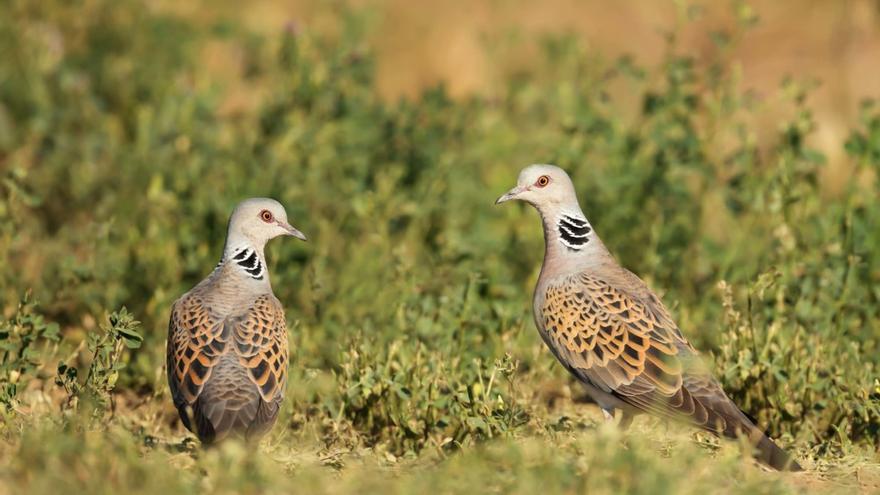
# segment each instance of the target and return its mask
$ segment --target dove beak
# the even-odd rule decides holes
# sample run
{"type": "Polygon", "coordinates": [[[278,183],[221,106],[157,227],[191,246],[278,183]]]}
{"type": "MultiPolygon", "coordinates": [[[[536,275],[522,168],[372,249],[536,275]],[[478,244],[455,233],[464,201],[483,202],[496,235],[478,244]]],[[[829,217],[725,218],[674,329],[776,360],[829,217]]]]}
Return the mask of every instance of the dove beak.
{"type": "Polygon", "coordinates": [[[513,199],[517,199],[517,196],[528,189],[523,186],[518,186],[513,188],[505,194],[498,198],[495,203],[496,205],[513,199]]]}
{"type": "Polygon", "coordinates": [[[300,231],[289,224],[285,222],[278,221],[277,224],[285,230],[287,234],[303,241],[308,241],[307,237],[300,231]]]}

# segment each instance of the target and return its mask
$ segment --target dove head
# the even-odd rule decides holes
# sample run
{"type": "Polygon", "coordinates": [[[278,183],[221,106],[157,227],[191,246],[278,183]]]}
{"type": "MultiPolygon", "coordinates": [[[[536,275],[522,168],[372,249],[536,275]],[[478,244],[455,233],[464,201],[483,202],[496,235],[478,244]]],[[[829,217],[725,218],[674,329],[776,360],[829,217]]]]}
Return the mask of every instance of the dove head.
{"type": "Polygon", "coordinates": [[[572,209],[580,210],[572,181],[564,170],[554,165],[536,164],[527,167],[520,172],[516,186],[498,199],[496,204],[512,200],[522,200],[532,205],[543,213],[555,210],[572,209]]]}
{"type": "Polygon", "coordinates": [[[517,185],[497,200],[496,204],[512,200],[522,200],[534,206],[542,217],[548,249],[553,255],[566,256],[579,253],[589,253],[593,251],[591,247],[599,247],[599,242],[591,242],[595,237],[591,227],[579,205],[573,183],[565,171],[555,165],[537,164],[524,168],[518,178],[517,185]]]}
{"type": "Polygon", "coordinates": [[[306,236],[288,223],[288,218],[285,209],[278,201],[268,198],[251,198],[238,204],[230,217],[227,234],[227,249],[233,249],[243,247],[253,247],[261,251],[269,240],[279,236],[292,236],[305,241],[306,236]]]}

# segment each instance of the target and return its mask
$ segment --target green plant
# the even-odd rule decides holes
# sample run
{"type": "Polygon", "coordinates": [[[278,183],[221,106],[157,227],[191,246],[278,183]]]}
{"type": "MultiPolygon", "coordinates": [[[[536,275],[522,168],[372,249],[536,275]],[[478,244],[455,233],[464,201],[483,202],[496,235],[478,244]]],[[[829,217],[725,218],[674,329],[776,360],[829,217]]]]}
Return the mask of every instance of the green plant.
{"type": "Polygon", "coordinates": [[[141,346],[143,338],[137,331],[140,325],[124,307],[118,311],[111,313],[108,317],[108,324],[100,327],[97,331],[89,333],[87,340],[87,348],[92,357],[84,380],[80,382],[78,369],[62,361],[57,366],[56,384],[64,389],[67,394],[66,408],[77,409],[83,401],[88,403],[90,415],[101,418],[112,403],[112,393],[117,383],[120,371],[126,367],[123,358],[125,349],[136,349],[141,346]]]}
{"type": "Polygon", "coordinates": [[[863,127],[857,130],[853,130],[844,145],[847,152],[861,164],[870,165],[874,167],[880,167],[880,109],[876,100],[871,99],[867,99],[862,102],[860,109],[860,121],[863,127]]]}
{"type": "Polygon", "coordinates": [[[516,366],[509,355],[497,361],[491,368],[475,358],[471,363],[457,363],[458,359],[418,345],[411,356],[398,343],[384,349],[374,343],[359,343],[343,354],[343,362],[339,381],[341,404],[328,404],[330,416],[348,419],[353,430],[363,437],[368,445],[381,444],[394,455],[415,458],[425,447],[441,452],[513,432],[529,421],[528,414],[502,386],[505,379],[512,388],[513,373],[516,366]]]}
{"type": "Polygon", "coordinates": [[[13,0],[0,3],[0,244],[0,310],[21,333],[5,332],[4,404],[22,409],[0,445],[0,491],[42,492],[63,484],[73,491],[315,491],[452,492],[485,485],[496,491],[698,492],[728,481],[731,491],[799,491],[804,487],[749,467],[732,448],[704,448],[639,419],[629,440],[600,426],[595,408],[578,403],[580,386],[553,360],[533,328],[530,299],[544,242],[533,212],[525,207],[491,208],[492,200],[512,186],[522,165],[552,161],[570,170],[587,216],[611,251],[659,293],[692,343],[714,359],[715,371],[734,400],[776,438],[845,489],[870,482],[877,455],[880,340],[880,181],[873,180],[878,139],[876,104],[866,103],[846,142],[818,147],[817,132],[825,124],[811,102],[816,84],[793,77],[765,95],[754,94],[733,55],[759,16],[747,3],[736,1],[730,29],[713,31],[699,55],[683,49],[682,31],[703,9],[675,1],[676,20],[658,64],[645,64],[641,56],[610,57],[577,35],[554,31],[490,40],[495,84],[489,93],[455,97],[442,84],[394,102],[380,96],[373,31],[378,17],[335,1],[321,6],[327,24],[303,20],[277,32],[256,32],[236,15],[214,20],[162,8],[139,0],[71,2],[13,0]],[[308,244],[270,243],[267,253],[273,289],[287,310],[292,358],[286,399],[276,427],[259,452],[232,443],[191,456],[169,400],[163,365],[169,308],[174,300],[204,277],[220,256],[229,211],[241,198],[275,196],[310,239],[308,244]],[[24,287],[31,287],[42,306],[15,305],[24,287]],[[827,188],[822,178],[834,174],[840,187],[827,188]],[[125,306],[99,324],[92,317],[125,306]],[[75,407],[87,421],[67,421],[75,407]],[[60,387],[45,387],[45,375],[54,376],[60,387]]]}
{"type": "Polygon", "coordinates": [[[17,393],[24,388],[47,356],[52,354],[60,337],[58,323],[46,322],[43,316],[37,313],[37,304],[31,298],[30,293],[26,293],[21,299],[13,316],[8,320],[0,321],[0,404],[6,413],[15,406],[17,393]]]}

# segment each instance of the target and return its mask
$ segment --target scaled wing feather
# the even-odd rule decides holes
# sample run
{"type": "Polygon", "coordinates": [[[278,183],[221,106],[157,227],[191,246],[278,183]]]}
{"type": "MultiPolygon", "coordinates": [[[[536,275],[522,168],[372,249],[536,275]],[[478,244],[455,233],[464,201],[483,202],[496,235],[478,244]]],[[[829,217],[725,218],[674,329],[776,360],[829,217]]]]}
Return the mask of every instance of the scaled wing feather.
{"type": "Polygon", "coordinates": [[[246,436],[264,432],[274,421],[281,403],[286,382],[288,351],[286,325],[283,309],[277,299],[270,294],[262,294],[241,314],[222,318],[214,314],[205,299],[197,294],[188,294],[174,304],[170,321],[167,352],[168,378],[174,402],[186,426],[208,441],[224,436],[230,430],[240,430],[246,436]],[[195,416],[195,426],[189,417],[188,407],[195,416]]]}
{"type": "Polygon", "coordinates": [[[687,420],[712,431],[723,432],[730,428],[728,422],[741,414],[702,365],[696,352],[684,337],[661,302],[651,292],[639,297],[595,276],[580,273],[548,286],[543,298],[542,325],[549,345],[560,360],[576,375],[633,407],[665,417],[687,420]]]}

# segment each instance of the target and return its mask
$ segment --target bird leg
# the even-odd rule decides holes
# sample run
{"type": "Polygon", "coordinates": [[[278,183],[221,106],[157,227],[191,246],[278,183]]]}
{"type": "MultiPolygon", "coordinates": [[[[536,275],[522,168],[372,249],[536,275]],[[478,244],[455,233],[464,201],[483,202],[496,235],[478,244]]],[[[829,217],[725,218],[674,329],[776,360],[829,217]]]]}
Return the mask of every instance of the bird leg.
{"type": "Polygon", "coordinates": [[[613,422],[615,414],[614,413],[615,409],[609,409],[601,408],[604,418],[606,422],[613,422]]]}
{"type": "MultiPolygon", "coordinates": [[[[631,424],[635,416],[621,409],[620,412],[620,420],[618,424],[618,428],[623,431],[627,431],[631,424]]],[[[612,424],[617,414],[617,410],[613,408],[605,409],[606,408],[601,408],[605,421],[612,424]]]]}
{"type": "Polygon", "coordinates": [[[631,414],[621,410],[621,419],[618,426],[622,431],[627,431],[631,424],[635,416],[634,414],[631,414]]]}

